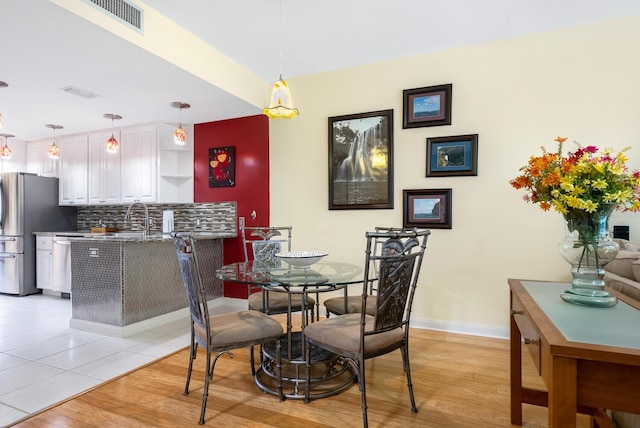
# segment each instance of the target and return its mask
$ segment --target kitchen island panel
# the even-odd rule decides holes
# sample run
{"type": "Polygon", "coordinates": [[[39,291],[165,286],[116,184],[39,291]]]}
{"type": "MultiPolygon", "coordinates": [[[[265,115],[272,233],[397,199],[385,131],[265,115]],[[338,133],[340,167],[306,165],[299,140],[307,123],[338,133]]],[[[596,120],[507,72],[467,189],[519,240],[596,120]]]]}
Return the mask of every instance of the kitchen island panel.
{"type": "Polygon", "coordinates": [[[119,326],[123,326],[122,301],[122,246],[116,242],[95,242],[73,241],[71,245],[71,273],[72,319],[77,319],[119,326]],[[97,257],[91,255],[93,252],[97,257]]]}
{"type": "MultiPolygon", "coordinates": [[[[186,296],[178,264],[173,240],[112,240],[74,239],[71,245],[72,275],[72,319],[123,327],[144,321],[188,307],[186,296]]],[[[198,246],[204,283],[210,300],[223,296],[222,281],[214,277],[215,270],[222,265],[222,239],[198,239],[198,246]]]]}

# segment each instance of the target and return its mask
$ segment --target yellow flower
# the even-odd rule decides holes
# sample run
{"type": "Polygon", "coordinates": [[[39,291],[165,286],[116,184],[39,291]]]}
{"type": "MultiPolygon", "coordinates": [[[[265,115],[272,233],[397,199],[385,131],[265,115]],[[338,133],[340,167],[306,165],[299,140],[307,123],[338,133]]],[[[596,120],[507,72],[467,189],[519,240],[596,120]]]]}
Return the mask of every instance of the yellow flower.
{"type": "Polygon", "coordinates": [[[598,180],[594,180],[591,184],[592,187],[599,190],[603,190],[607,188],[608,184],[606,180],[602,179],[596,179],[598,180]]]}
{"type": "Polygon", "coordinates": [[[599,205],[590,200],[586,200],[588,201],[584,201],[584,211],[590,212],[591,213],[595,212],[599,205]]]}

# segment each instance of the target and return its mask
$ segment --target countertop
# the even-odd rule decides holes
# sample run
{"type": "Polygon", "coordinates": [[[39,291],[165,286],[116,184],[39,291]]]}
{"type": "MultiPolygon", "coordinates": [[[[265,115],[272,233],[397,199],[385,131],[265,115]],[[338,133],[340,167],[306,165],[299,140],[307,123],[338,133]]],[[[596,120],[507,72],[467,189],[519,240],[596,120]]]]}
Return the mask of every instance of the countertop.
{"type": "MultiPolygon", "coordinates": [[[[34,232],[34,235],[40,236],[63,237],[67,237],[71,240],[107,241],[146,242],[168,241],[172,239],[170,235],[159,232],[152,232],[146,236],[140,231],[126,231],[103,233],[93,233],[89,231],[59,231],[55,232],[34,232]]],[[[238,236],[235,232],[221,232],[202,231],[198,232],[194,232],[195,239],[213,239],[234,238],[238,236]]]]}

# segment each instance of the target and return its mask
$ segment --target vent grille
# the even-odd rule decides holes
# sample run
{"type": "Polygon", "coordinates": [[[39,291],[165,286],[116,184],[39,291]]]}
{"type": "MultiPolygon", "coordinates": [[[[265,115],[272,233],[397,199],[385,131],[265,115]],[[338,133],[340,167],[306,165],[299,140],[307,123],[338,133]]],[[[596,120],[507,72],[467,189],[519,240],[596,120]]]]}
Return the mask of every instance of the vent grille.
{"type": "Polygon", "coordinates": [[[109,13],[135,28],[139,30],[142,30],[143,11],[135,6],[123,0],[84,0],[109,13]]]}

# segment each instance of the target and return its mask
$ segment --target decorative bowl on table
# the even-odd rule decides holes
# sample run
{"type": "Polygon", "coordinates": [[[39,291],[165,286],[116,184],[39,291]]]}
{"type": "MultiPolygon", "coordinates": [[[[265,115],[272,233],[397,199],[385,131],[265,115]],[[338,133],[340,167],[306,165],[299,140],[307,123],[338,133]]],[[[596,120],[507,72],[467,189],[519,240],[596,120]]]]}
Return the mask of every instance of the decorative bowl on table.
{"type": "Polygon", "coordinates": [[[292,266],[296,267],[305,268],[310,266],[319,261],[328,254],[327,252],[311,251],[292,251],[290,252],[286,252],[276,253],[275,257],[287,263],[292,266]]]}

